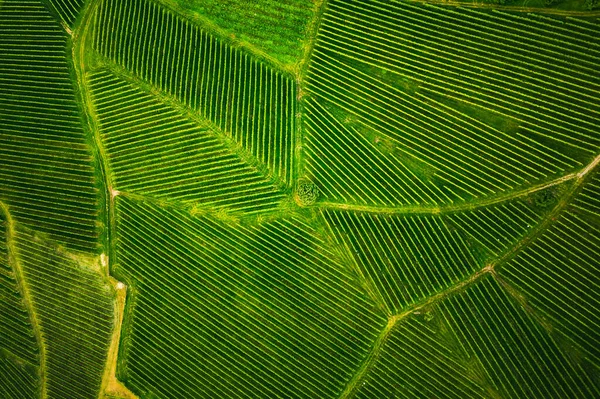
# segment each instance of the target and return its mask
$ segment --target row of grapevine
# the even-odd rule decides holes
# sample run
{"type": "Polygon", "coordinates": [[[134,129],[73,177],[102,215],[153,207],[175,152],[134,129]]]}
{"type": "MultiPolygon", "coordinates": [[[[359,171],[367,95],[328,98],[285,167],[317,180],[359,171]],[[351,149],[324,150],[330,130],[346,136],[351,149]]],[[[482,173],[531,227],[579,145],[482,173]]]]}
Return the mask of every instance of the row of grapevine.
{"type": "MultiPolygon", "coordinates": [[[[598,387],[598,372],[600,353],[600,316],[597,311],[600,301],[600,270],[598,264],[600,257],[600,207],[598,200],[600,196],[600,175],[596,172],[595,176],[587,182],[574,200],[551,227],[499,271],[500,275],[520,290],[529,299],[531,306],[542,314],[553,325],[556,332],[566,339],[566,345],[573,347],[583,359],[588,359],[580,373],[594,375],[596,387],[598,387]]],[[[597,392],[589,397],[598,396],[597,392]]]]}
{"type": "Polygon", "coordinates": [[[85,140],[66,55],[67,49],[67,36],[40,0],[7,0],[1,2],[0,13],[0,141],[0,199],[9,204],[16,219],[34,229],[51,234],[54,238],[77,250],[96,250],[98,234],[97,227],[98,199],[91,153],[85,140]]]}
{"type": "Polygon", "coordinates": [[[296,92],[295,81],[208,33],[192,23],[177,16],[152,0],[104,0],[96,12],[94,41],[93,46],[100,54],[177,99],[217,125],[270,169],[272,174],[289,183],[293,173],[292,155],[295,144],[296,92]]]}
{"type": "Polygon", "coordinates": [[[534,226],[538,224],[546,210],[531,204],[526,200],[516,200],[474,210],[438,215],[392,215],[324,210],[323,214],[339,245],[354,256],[360,274],[372,285],[377,297],[382,299],[390,314],[397,314],[410,305],[423,300],[467,278],[486,265],[489,259],[499,256],[513,246],[534,226]]]}
{"type": "Polygon", "coordinates": [[[23,299],[23,291],[16,275],[14,260],[9,259],[9,249],[8,220],[0,207],[0,397],[7,398],[33,398],[39,387],[39,347],[31,321],[31,317],[23,299]]]}
{"type": "Polygon", "coordinates": [[[581,370],[579,360],[566,356],[556,339],[493,278],[487,277],[475,285],[399,322],[390,334],[379,358],[359,389],[356,398],[382,398],[386,397],[405,398],[425,397],[464,398],[516,397],[545,398],[586,398],[599,396],[598,384],[592,380],[581,370]]]}
{"type": "Polygon", "coordinates": [[[101,136],[105,147],[116,189],[124,192],[188,202],[197,202],[215,207],[225,207],[248,213],[276,209],[284,194],[265,178],[256,168],[245,163],[232,150],[207,123],[187,118],[180,112],[159,101],[155,96],[143,91],[119,77],[102,69],[89,75],[101,136]]]}
{"type": "Polygon", "coordinates": [[[69,27],[73,27],[74,23],[83,7],[86,0],[48,0],[52,8],[59,16],[69,27]]]}
{"type": "Polygon", "coordinates": [[[305,171],[318,185],[329,201],[374,205],[395,205],[461,201],[492,195],[561,176],[588,163],[600,144],[600,75],[595,67],[600,60],[600,47],[594,26],[569,20],[562,26],[559,21],[518,18],[510,14],[400,2],[392,4],[370,0],[352,3],[336,1],[328,3],[307,77],[307,88],[311,98],[305,119],[305,171]],[[368,161],[370,166],[388,162],[388,167],[360,168],[365,180],[360,182],[348,178],[352,167],[368,161]],[[348,159],[333,143],[354,151],[348,159]],[[332,125],[342,125],[355,132],[350,134],[332,125]],[[366,159],[359,151],[369,153],[366,159]]]}
{"type": "Polygon", "coordinates": [[[197,397],[264,398],[285,397],[312,398],[335,397],[366,355],[370,343],[386,322],[374,304],[358,286],[349,268],[319,235],[299,216],[253,225],[220,222],[208,217],[194,217],[175,209],[117,197],[118,255],[116,277],[134,288],[124,326],[119,376],[136,394],[163,397],[197,397]]]}
{"type": "Polygon", "coordinates": [[[53,244],[46,242],[44,238],[22,227],[18,227],[16,233],[16,246],[24,277],[28,284],[32,300],[32,305],[36,313],[45,347],[45,386],[48,398],[82,398],[97,399],[99,391],[113,326],[113,295],[110,284],[102,277],[99,265],[92,265],[84,261],[74,259],[53,244]]]}
{"type": "Polygon", "coordinates": [[[465,8],[429,6],[403,2],[390,6],[375,0],[370,0],[357,5],[340,2],[330,2],[320,38],[323,47],[343,57],[355,57],[359,63],[370,64],[419,81],[425,91],[439,92],[503,111],[522,120],[537,133],[587,151],[593,151],[600,142],[597,132],[600,109],[598,94],[600,90],[600,75],[596,67],[600,59],[600,43],[597,39],[598,29],[584,31],[561,25],[559,21],[543,20],[498,12],[488,12],[465,8]],[[344,34],[342,39],[338,31],[343,27],[344,34]],[[347,21],[342,27],[339,20],[347,21]]]}

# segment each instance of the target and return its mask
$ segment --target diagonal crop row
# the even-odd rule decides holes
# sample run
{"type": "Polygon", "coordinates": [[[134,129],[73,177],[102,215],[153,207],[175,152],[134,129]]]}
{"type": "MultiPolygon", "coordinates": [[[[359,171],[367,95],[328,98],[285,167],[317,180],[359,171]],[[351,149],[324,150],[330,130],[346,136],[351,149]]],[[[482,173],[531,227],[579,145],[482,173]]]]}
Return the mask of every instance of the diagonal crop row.
{"type": "Polygon", "coordinates": [[[210,120],[268,167],[272,174],[289,183],[294,173],[292,159],[293,149],[295,145],[296,93],[295,81],[221,40],[214,37],[188,21],[179,17],[152,0],[132,0],[120,1],[106,0],[101,3],[95,15],[93,42],[92,47],[100,53],[198,112],[202,116],[210,120]]]}
{"type": "Polygon", "coordinates": [[[187,118],[180,112],[159,101],[156,97],[137,88],[125,80],[105,70],[99,70],[87,77],[93,95],[100,133],[112,173],[113,184],[116,190],[149,196],[187,202],[198,202],[205,206],[226,207],[249,213],[267,210],[276,208],[283,197],[282,193],[253,167],[248,165],[217,137],[209,123],[187,118]]]}
{"type": "Polygon", "coordinates": [[[191,217],[188,213],[118,196],[117,201],[119,238],[116,276],[134,288],[134,300],[124,326],[127,336],[124,340],[121,356],[124,362],[118,373],[135,392],[153,392],[159,396],[226,397],[332,397],[339,391],[368,349],[368,345],[384,321],[374,304],[362,292],[349,272],[311,227],[301,219],[292,216],[266,223],[251,225],[223,223],[208,217],[191,217]]]}

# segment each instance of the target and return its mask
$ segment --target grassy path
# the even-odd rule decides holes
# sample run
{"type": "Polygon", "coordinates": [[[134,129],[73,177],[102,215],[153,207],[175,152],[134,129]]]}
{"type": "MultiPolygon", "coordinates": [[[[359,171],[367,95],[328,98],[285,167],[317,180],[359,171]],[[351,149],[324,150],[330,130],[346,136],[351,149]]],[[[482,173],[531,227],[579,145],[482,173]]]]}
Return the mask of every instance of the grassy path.
{"type": "Polygon", "coordinates": [[[118,352],[127,288],[124,284],[110,277],[110,262],[115,259],[115,244],[114,240],[115,226],[114,193],[108,160],[101,138],[89,88],[85,76],[85,52],[87,37],[95,10],[101,0],[92,0],[85,9],[80,24],[73,33],[72,57],[77,79],[76,83],[81,97],[88,133],[92,135],[94,145],[92,149],[98,162],[102,186],[105,224],[104,245],[108,254],[102,256],[102,265],[105,272],[116,293],[115,304],[115,316],[113,333],[105,367],[99,398],[110,397],[117,397],[127,399],[136,399],[137,397],[116,379],[116,371],[118,352]]]}

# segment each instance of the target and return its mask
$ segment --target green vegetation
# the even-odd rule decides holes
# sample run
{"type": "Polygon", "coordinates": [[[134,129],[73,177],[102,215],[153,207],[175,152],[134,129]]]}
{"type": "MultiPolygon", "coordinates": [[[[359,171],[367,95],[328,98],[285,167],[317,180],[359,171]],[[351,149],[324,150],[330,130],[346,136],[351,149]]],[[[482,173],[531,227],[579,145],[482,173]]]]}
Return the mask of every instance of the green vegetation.
{"type": "Polygon", "coordinates": [[[24,299],[22,281],[18,275],[16,261],[11,248],[14,244],[12,240],[12,228],[9,224],[10,220],[4,209],[0,207],[0,381],[11,382],[7,384],[0,383],[0,393],[2,397],[13,398],[34,398],[36,393],[39,389],[39,368],[40,354],[39,347],[31,320],[31,315],[24,299]]]}
{"type": "Polygon", "coordinates": [[[564,335],[570,341],[566,345],[575,345],[587,374],[593,369],[599,367],[600,349],[600,340],[596,327],[600,322],[600,316],[596,309],[600,294],[596,288],[599,283],[598,266],[600,242],[600,176],[597,172],[594,177],[587,183],[572,203],[542,235],[513,259],[500,271],[500,275],[516,287],[529,299],[530,303],[548,322],[552,324],[557,332],[564,335]]]}
{"type": "Polygon", "coordinates": [[[306,38],[309,33],[311,21],[314,17],[318,2],[314,0],[258,0],[254,1],[220,0],[171,0],[184,12],[189,12],[200,17],[209,19],[213,23],[223,29],[232,37],[257,47],[275,58],[284,65],[293,66],[299,62],[303,56],[306,38]]]}
{"type": "Polygon", "coordinates": [[[114,275],[135,288],[135,295],[129,311],[121,355],[123,362],[118,375],[128,386],[143,397],[187,397],[334,397],[367,353],[369,344],[386,321],[376,310],[374,303],[361,291],[355,279],[317,233],[303,219],[292,216],[272,222],[247,226],[236,223],[223,223],[208,217],[193,217],[178,210],[118,197],[118,266],[114,275]]]}
{"type": "Polygon", "coordinates": [[[572,19],[562,21],[539,17],[401,2],[386,5],[374,0],[358,4],[338,1],[329,1],[309,70],[307,88],[313,99],[307,113],[307,171],[330,200],[385,205],[409,203],[446,202],[469,200],[560,175],[592,160],[600,143],[597,133],[600,110],[600,79],[595,71],[599,59],[598,25],[572,19]],[[517,122],[518,130],[500,131],[461,110],[452,109],[441,100],[435,101],[434,95],[465,102],[478,107],[491,109],[517,122]],[[346,114],[396,143],[396,154],[373,154],[372,145],[343,126],[346,114]],[[437,171],[431,179],[424,179],[417,170],[404,170],[397,158],[400,153],[410,155],[437,171]],[[414,94],[395,87],[393,82],[404,79],[419,82],[419,88],[414,94]],[[364,179],[351,179],[336,175],[337,169],[346,176],[353,170],[364,175],[364,179]],[[375,68],[389,72],[379,78],[364,72],[375,68]],[[417,198],[415,186],[429,186],[420,190],[431,198],[417,198]],[[371,169],[360,167],[361,163],[385,165],[371,169]],[[328,108],[339,110],[341,117],[326,113],[328,108]]]}
{"type": "Polygon", "coordinates": [[[40,396],[38,388],[39,380],[39,376],[36,369],[21,361],[15,358],[11,358],[6,352],[0,349],[0,393],[4,398],[25,399],[32,399],[40,396]]]}
{"type": "Polygon", "coordinates": [[[94,398],[98,395],[113,323],[113,294],[109,286],[100,273],[100,265],[94,264],[86,259],[77,259],[72,255],[64,253],[61,248],[48,243],[46,239],[31,233],[24,228],[16,231],[16,245],[24,277],[30,287],[33,306],[36,312],[46,351],[45,389],[49,398],[94,398]]]}
{"type": "Polygon", "coordinates": [[[0,200],[9,204],[16,219],[34,229],[51,234],[56,239],[77,250],[92,251],[98,247],[98,199],[91,152],[83,133],[80,112],[74,93],[70,68],[66,55],[68,46],[67,35],[40,1],[7,0],[1,2],[0,15],[0,42],[2,46],[2,56],[0,64],[0,156],[0,200]]]}
{"type": "Polygon", "coordinates": [[[300,204],[304,206],[313,205],[317,200],[319,196],[319,191],[317,186],[313,183],[309,181],[305,180],[300,180],[297,185],[296,192],[297,197],[300,204]]]}
{"type": "Polygon", "coordinates": [[[209,0],[0,0],[0,397],[10,399],[307,398],[600,398],[600,23],[593,0],[530,1],[345,0],[223,1],[209,0]]]}
{"type": "Polygon", "coordinates": [[[483,398],[522,397],[540,398],[545,397],[595,397],[598,393],[598,386],[581,370],[573,367],[573,361],[563,354],[556,342],[538,322],[493,278],[487,277],[477,284],[460,293],[409,317],[397,326],[390,334],[379,360],[357,394],[356,398],[407,397],[483,398]]]}
{"type": "Polygon", "coordinates": [[[223,142],[224,134],[203,119],[187,118],[175,109],[106,70],[101,70],[89,76],[101,134],[104,142],[116,189],[123,192],[187,202],[193,201],[217,207],[226,207],[250,213],[276,208],[283,196],[281,191],[256,169],[229,151],[231,143],[223,142]]]}

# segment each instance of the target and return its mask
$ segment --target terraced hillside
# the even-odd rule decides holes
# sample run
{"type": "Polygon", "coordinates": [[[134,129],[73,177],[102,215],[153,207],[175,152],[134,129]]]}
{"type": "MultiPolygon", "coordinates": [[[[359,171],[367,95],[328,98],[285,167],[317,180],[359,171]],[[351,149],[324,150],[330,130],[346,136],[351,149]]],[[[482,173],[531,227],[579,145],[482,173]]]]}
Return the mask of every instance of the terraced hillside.
{"type": "Polygon", "coordinates": [[[181,0],[0,0],[0,397],[54,399],[273,398],[600,398],[600,16],[592,2],[463,2],[359,0],[211,1],[181,0]]]}

